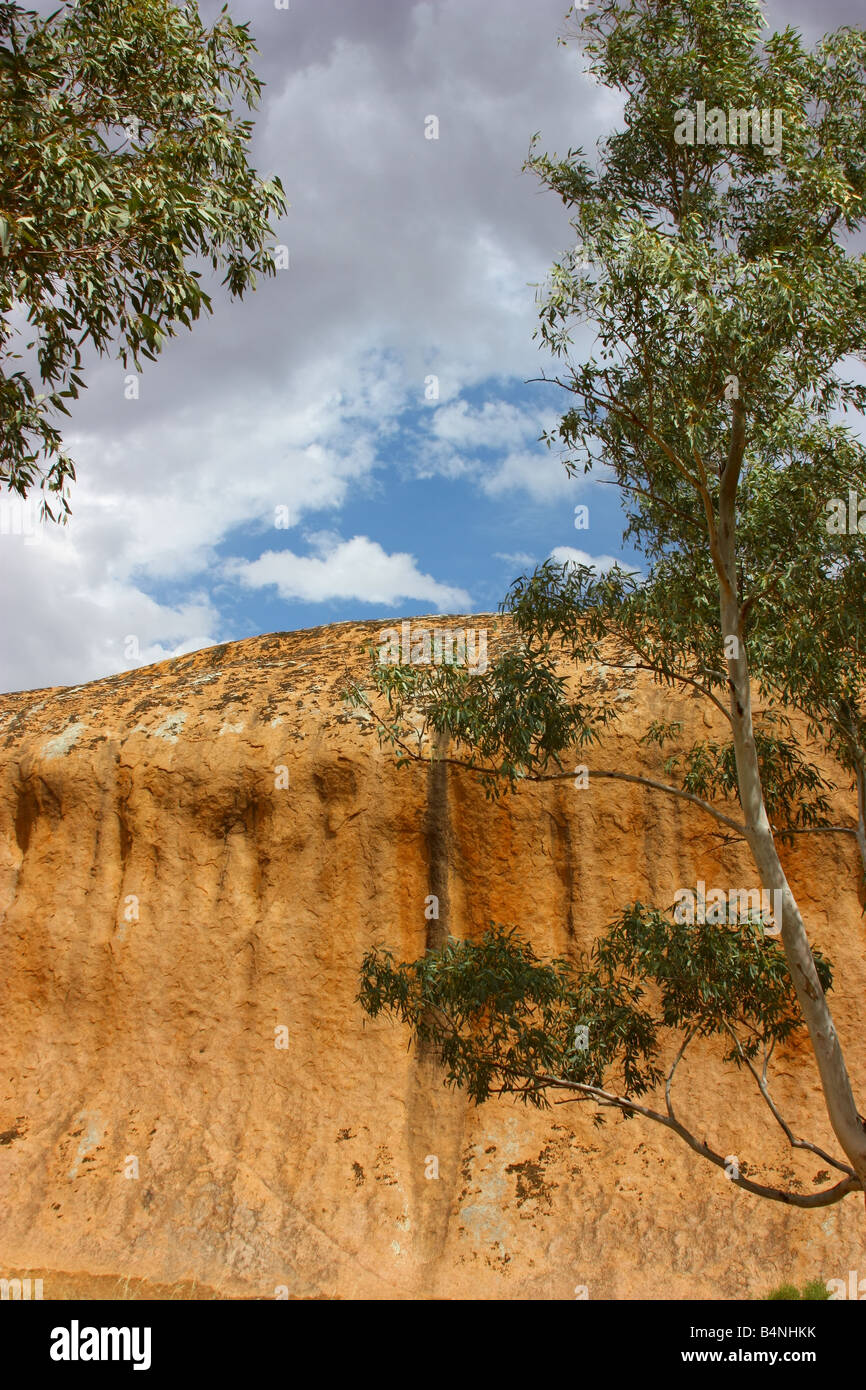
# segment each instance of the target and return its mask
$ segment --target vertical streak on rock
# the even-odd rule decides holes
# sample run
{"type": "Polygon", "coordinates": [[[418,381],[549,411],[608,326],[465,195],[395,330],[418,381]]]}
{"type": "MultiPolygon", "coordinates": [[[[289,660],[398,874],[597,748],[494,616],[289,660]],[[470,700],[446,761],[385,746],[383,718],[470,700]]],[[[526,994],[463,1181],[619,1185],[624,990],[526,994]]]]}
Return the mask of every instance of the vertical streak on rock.
{"type": "MultiPolygon", "coordinates": [[[[413,1254],[420,1286],[414,1292],[421,1297],[432,1294],[431,1283],[440,1264],[447,1238],[451,1212],[458,1188],[466,1106],[462,1093],[444,1089],[442,1069],[431,1046],[418,1044],[407,1097],[408,1150],[411,1167],[413,1254]],[[432,1155],[438,1162],[439,1178],[425,1177],[426,1162],[432,1155]]],[[[447,764],[440,760],[447,754],[449,739],[443,732],[435,737],[433,762],[429,770],[425,834],[428,850],[428,894],[438,898],[439,917],[426,921],[426,950],[439,949],[449,934],[457,935],[450,917],[449,877],[453,840],[450,814],[447,764]]]]}
{"type": "Polygon", "coordinates": [[[428,772],[428,794],[425,830],[428,852],[428,894],[438,898],[439,917],[428,920],[425,946],[428,950],[442,947],[451,929],[450,918],[449,871],[453,838],[451,829],[447,764],[442,760],[447,754],[449,739],[447,733],[441,732],[436,735],[434,746],[434,758],[428,772]]]}
{"type": "Polygon", "coordinates": [[[555,845],[555,867],[562,886],[564,910],[563,916],[569,950],[575,949],[575,899],[580,897],[580,855],[581,835],[574,836],[572,830],[573,803],[569,804],[569,793],[561,786],[555,784],[555,811],[549,812],[553,833],[552,837],[555,845]]]}

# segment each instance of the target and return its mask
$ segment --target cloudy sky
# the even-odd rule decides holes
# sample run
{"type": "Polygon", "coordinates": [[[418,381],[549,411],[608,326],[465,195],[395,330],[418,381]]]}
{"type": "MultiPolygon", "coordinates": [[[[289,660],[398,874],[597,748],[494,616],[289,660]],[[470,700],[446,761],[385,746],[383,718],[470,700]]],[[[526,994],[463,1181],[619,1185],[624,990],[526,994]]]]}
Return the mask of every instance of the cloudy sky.
{"type": "MultiPolygon", "coordinates": [[[[166,345],[157,363],[145,364],[138,400],[125,399],[125,368],[112,358],[94,362],[65,437],[78,468],[69,526],[20,535],[6,510],[0,520],[0,690],[76,684],[220,641],[356,618],[394,621],[420,613],[491,611],[515,576],[549,555],[624,556],[616,491],[600,482],[569,481],[556,453],[537,441],[569,400],[552,385],[527,383],[549,365],[535,342],[535,289],[552,261],[573,239],[563,205],[521,168],[534,130],[548,151],[593,144],[619,120],[620,99],[585,77],[577,45],[559,46],[567,5],[563,0],[291,0],[287,11],[270,0],[230,0],[235,20],[249,20],[260,50],[256,68],[267,84],[257,116],[252,161],[263,175],[279,174],[291,206],[276,235],[289,248],[289,267],[239,303],[216,290],[213,315],[166,345]],[[589,529],[575,530],[576,505],[588,506],[589,529]],[[429,115],[438,118],[438,139],[425,138],[429,115]],[[438,378],[438,399],[428,399],[431,377],[438,378]]],[[[862,0],[790,0],[767,11],[776,28],[790,21],[810,37],[845,22],[863,22],[862,0]]]]}

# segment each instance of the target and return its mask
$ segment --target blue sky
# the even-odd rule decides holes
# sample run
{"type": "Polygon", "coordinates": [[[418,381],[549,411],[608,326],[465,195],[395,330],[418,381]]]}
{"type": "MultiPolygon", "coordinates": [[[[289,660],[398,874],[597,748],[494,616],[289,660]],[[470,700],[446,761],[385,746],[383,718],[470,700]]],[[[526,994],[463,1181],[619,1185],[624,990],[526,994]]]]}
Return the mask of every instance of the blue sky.
{"type": "Polygon", "coordinates": [[[218,550],[222,561],[260,565],[251,578],[285,575],[283,585],[228,585],[220,608],[233,635],[238,636],[288,625],[300,627],[395,613],[405,616],[441,611],[491,611],[497,607],[512,579],[552,553],[584,552],[588,535],[610,537],[610,547],[618,553],[621,518],[616,490],[570,482],[557,455],[538,442],[538,425],[563,393],[552,386],[489,380],[463,392],[446,406],[409,404],[391,423],[394,432],[377,443],[375,465],[332,516],[330,509],[311,513],[301,525],[285,527],[286,514],[231,531],[218,550]],[[329,567],[326,557],[354,543],[360,559],[368,552],[357,545],[358,537],[382,549],[380,582],[368,571],[366,591],[339,592],[358,576],[329,567]],[[526,486],[513,487],[507,464],[518,453],[520,466],[537,459],[537,478],[528,472],[526,486]],[[417,598],[397,591],[398,575],[410,568],[421,577],[414,582],[417,598]],[[406,557],[391,581],[383,562],[397,554],[406,557]],[[589,516],[575,516],[575,498],[590,498],[589,516]],[[288,552],[301,562],[282,567],[278,558],[288,552]],[[448,471],[443,474],[443,447],[448,453],[448,471]],[[267,569],[259,558],[271,556],[267,569]]]}
{"type": "MultiPolygon", "coordinates": [[[[14,524],[6,502],[0,521],[0,610],[4,615],[0,689],[81,683],[219,642],[338,621],[494,610],[515,576],[548,556],[633,560],[621,547],[622,520],[614,487],[567,477],[557,453],[537,441],[572,399],[552,385],[525,383],[552,366],[535,344],[536,286],[574,237],[563,205],[521,169],[533,131],[550,153],[581,145],[588,153],[619,121],[622,99],[588,79],[577,44],[557,45],[566,28],[564,0],[502,0],[494,7],[471,0],[292,0],[288,12],[266,0],[231,0],[234,18],[249,21],[261,51],[255,66],[268,85],[255,119],[252,161],[263,175],[279,174],[291,205],[275,236],[289,251],[289,266],[240,303],[215,288],[213,315],[167,343],[158,361],[145,365],[137,400],[126,399],[124,367],[110,357],[91,362],[65,438],[79,470],[68,528],[37,528],[31,514],[14,524]],[[589,529],[574,529],[576,504],[589,506],[589,529]],[[439,399],[425,400],[425,381],[438,377],[439,399]],[[439,120],[438,140],[425,139],[430,114],[439,120]]],[[[853,0],[835,0],[833,14],[794,0],[772,12],[811,33],[859,17],[853,0]]],[[[574,337],[577,359],[593,348],[588,328],[574,337]]],[[[200,8],[211,19],[220,7],[208,0],[200,8]]]]}

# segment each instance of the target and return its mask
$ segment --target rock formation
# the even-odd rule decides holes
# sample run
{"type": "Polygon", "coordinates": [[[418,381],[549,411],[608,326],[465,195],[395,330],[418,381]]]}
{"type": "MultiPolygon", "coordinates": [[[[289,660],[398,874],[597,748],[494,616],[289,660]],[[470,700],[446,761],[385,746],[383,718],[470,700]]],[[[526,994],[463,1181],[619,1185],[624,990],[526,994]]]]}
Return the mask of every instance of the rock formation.
{"type": "MultiPolygon", "coordinates": [[[[720,847],[713,820],[638,786],[609,782],[581,793],[569,782],[530,787],[492,804],[470,773],[396,765],[368,719],[346,707],[341,694],[383,624],[377,621],[253,638],[86,685],[0,696],[0,1192],[0,1276],[40,1275],[46,1297],[170,1287],[178,1297],[482,1298],[726,1298],[756,1295],[784,1281],[866,1275],[863,1205],[859,1197],[811,1213],[752,1198],[658,1127],[614,1117],[598,1130],[585,1106],[565,1103],[541,1114],[501,1099],[475,1110],[391,1022],[366,1019],[356,1001],[360,958],[377,941],[412,959],[426,946],[425,897],[439,896],[442,928],[466,937],[493,920],[522,926],[542,952],[573,955],[629,900],[671,902],[676,888],[699,880],[752,883],[755,874],[745,850],[720,847]]],[[[784,858],[816,944],[835,962],[835,1014],[859,1095],[866,1097],[862,1002],[866,988],[866,935],[853,837],[804,834],[784,858]]],[[[710,1045],[696,1051],[677,1081],[681,1110],[714,1145],[780,1185],[819,1186],[820,1160],[791,1151],[746,1077],[730,1074],[710,1045]]],[[[622,688],[624,723],[603,747],[606,765],[640,771],[649,756],[635,741],[649,717],[682,718],[688,739],[710,728],[700,701],[632,674],[622,688]]],[[[777,1097],[802,1134],[835,1151],[808,1046],[800,1040],[779,1056],[777,1097]]],[[[496,619],[429,620],[488,623],[494,652],[496,619]]],[[[837,814],[851,817],[850,797],[840,794],[837,814]]]]}

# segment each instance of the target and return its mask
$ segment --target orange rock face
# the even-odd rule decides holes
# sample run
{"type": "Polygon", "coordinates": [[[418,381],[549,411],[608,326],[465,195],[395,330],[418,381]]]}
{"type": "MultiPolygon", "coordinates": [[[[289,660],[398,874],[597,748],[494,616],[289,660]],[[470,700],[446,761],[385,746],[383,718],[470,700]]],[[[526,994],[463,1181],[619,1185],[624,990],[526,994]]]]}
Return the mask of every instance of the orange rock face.
{"type": "MultiPolygon", "coordinates": [[[[479,933],[490,920],[519,925],[542,952],[576,956],[624,904],[637,898],[667,906],[680,886],[757,882],[747,851],[718,843],[716,823],[696,809],[628,783],[547,783],[492,804],[471,774],[443,767],[398,769],[369,721],[342,702],[342,689],[367,666],[363,649],[386,624],[375,622],[254,638],[86,686],[0,696],[0,1000],[0,1277],[40,1274],[46,1299],[84,1290],[103,1298],[121,1286],[175,1288],[178,1296],[377,1298],[726,1298],[756,1295],[790,1279],[866,1277],[866,1227],[861,1196],[816,1212],[792,1209],[745,1194],[660,1127],[613,1117],[599,1130],[584,1105],[568,1103],[539,1114],[505,1099],[474,1109],[389,1021],[366,1019],[356,1001],[359,961],[373,942],[413,959],[425,950],[427,895],[440,898],[439,928],[460,937],[479,933]]],[[[854,837],[804,834],[783,856],[814,941],[835,962],[834,1012],[862,1109],[866,1110],[866,934],[854,837]]],[[[721,1067],[718,1046],[689,1052],[674,1094],[683,1116],[710,1144],[768,1182],[808,1192],[828,1183],[821,1160],[791,1150],[746,1076],[721,1067]]],[[[709,728],[700,700],[602,669],[597,678],[622,682],[623,721],[588,762],[636,772],[660,767],[636,741],[650,718],[682,718],[688,743],[709,728]]],[[[836,1153],[807,1042],[801,1040],[777,1058],[775,1096],[797,1133],[836,1153]]],[[[430,624],[488,624],[494,658],[496,619],[429,619],[430,624]]],[[[851,823],[851,794],[839,794],[837,813],[851,823]]]]}

